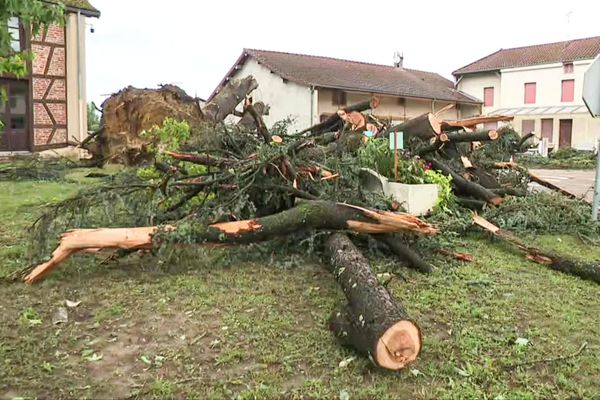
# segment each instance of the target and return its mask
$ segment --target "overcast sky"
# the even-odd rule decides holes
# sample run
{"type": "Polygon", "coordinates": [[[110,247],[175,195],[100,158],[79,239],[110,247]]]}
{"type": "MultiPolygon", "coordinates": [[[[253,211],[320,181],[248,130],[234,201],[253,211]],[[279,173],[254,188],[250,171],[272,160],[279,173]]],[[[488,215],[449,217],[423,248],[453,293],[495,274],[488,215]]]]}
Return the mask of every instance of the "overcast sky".
{"type": "Polygon", "coordinates": [[[173,0],[156,2],[145,0],[90,0],[102,13],[101,19],[87,19],[96,32],[87,31],[88,99],[100,102],[109,94],[129,85],[140,87],[154,87],[158,84],[169,83],[180,85],[191,95],[206,98],[239,56],[243,47],[318,55],[392,65],[394,50],[404,52],[404,67],[436,72],[451,79],[452,71],[498,49],[600,35],[600,1],[589,0],[549,1],[506,0],[502,2],[482,1],[406,1],[348,0],[340,1],[226,0],[214,1],[173,0]]]}

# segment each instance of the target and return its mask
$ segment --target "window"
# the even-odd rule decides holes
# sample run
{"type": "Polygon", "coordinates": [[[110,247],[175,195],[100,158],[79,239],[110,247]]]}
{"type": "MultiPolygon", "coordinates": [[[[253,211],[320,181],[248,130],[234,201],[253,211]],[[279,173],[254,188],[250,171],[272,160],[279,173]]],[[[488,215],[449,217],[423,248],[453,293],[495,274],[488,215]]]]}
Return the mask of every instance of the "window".
{"type": "Polygon", "coordinates": [[[573,63],[567,63],[563,64],[563,72],[566,73],[573,73],[574,71],[574,67],[573,63]]]}
{"type": "Polygon", "coordinates": [[[524,103],[527,104],[535,104],[536,98],[536,83],[525,83],[524,88],[524,103]]]}
{"type": "Polygon", "coordinates": [[[10,17],[7,23],[8,31],[11,36],[10,44],[13,51],[18,52],[22,51],[22,41],[19,20],[17,17],[10,17]]]}
{"type": "Polygon", "coordinates": [[[494,88],[492,87],[488,87],[484,88],[484,106],[486,107],[490,107],[494,105],[494,88]]]}
{"type": "Polygon", "coordinates": [[[29,136],[28,99],[29,87],[28,82],[5,79],[0,79],[0,89],[4,90],[6,94],[5,100],[0,99],[0,119],[4,125],[0,130],[0,151],[20,151],[29,149],[29,136]]]}
{"type": "Polygon", "coordinates": [[[574,101],[574,80],[570,79],[572,80],[562,80],[561,97],[561,102],[570,102],[574,101]]]}
{"type": "Polygon", "coordinates": [[[345,106],[347,101],[347,99],[346,92],[339,90],[335,90],[333,91],[332,104],[335,106],[345,106]]]}
{"type": "Polygon", "coordinates": [[[535,120],[522,120],[522,135],[535,131],[535,120]]]}

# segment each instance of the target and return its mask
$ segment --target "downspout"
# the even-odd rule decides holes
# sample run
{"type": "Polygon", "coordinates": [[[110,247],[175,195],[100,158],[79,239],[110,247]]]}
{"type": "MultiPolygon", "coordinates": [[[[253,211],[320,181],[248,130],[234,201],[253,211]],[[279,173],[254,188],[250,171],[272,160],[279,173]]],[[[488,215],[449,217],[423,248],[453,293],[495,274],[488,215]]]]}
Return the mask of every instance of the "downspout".
{"type": "Polygon", "coordinates": [[[83,85],[82,60],[83,50],[82,52],[81,37],[82,32],[80,23],[81,17],[81,13],[79,9],[77,12],[77,55],[78,89],[78,107],[79,135],[79,140],[81,140],[87,136],[87,128],[84,124],[83,117],[83,106],[84,108],[83,100],[83,85]],[[82,136],[82,132],[84,133],[82,136]]]}
{"type": "Polygon", "coordinates": [[[314,102],[314,86],[310,86],[310,126],[312,126],[315,124],[314,117],[315,112],[314,107],[315,107],[314,102]]]}

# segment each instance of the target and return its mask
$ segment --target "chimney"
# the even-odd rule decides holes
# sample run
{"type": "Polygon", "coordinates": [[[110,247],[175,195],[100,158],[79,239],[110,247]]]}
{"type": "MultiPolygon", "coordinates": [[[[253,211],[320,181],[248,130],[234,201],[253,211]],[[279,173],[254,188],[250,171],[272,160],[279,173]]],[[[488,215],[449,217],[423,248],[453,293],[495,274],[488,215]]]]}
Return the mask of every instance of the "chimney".
{"type": "Polygon", "coordinates": [[[403,59],[404,61],[403,53],[398,52],[400,51],[396,51],[395,50],[393,59],[394,61],[394,67],[399,69],[403,69],[403,59]]]}

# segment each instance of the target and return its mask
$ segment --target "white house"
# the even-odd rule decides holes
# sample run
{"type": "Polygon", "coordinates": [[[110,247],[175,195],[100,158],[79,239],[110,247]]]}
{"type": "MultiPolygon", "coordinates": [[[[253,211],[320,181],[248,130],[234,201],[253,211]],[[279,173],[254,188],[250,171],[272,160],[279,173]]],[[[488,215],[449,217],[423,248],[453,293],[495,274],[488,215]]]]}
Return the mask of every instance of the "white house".
{"type": "Polygon", "coordinates": [[[593,149],[600,132],[600,120],[591,118],[582,100],[582,90],[584,73],[600,51],[600,36],[588,38],[500,50],[454,71],[457,89],[483,100],[483,114],[500,114],[513,115],[515,129],[525,132],[535,132],[540,137],[546,137],[554,147],[571,147],[579,149],[593,149]]]}
{"type": "Polygon", "coordinates": [[[435,73],[403,68],[401,59],[393,66],[381,65],[323,57],[262,50],[244,49],[241,55],[210,96],[209,100],[231,79],[254,75],[260,86],[252,94],[254,101],[261,101],[270,106],[269,114],[265,118],[265,122],[269,125],[289,117],[296,119],[291,131],[305,128],[336,112],[339,108],[369,99],[373,95],[380,97],[380,105],[373,113],[379,118],[394,121],[401,121],[428,112],[436,111],[451,103],[457,106],[442,115],[442,118],[454,119],[480,114],[481,101],[455,89],[453,82],[435,73]]]}

